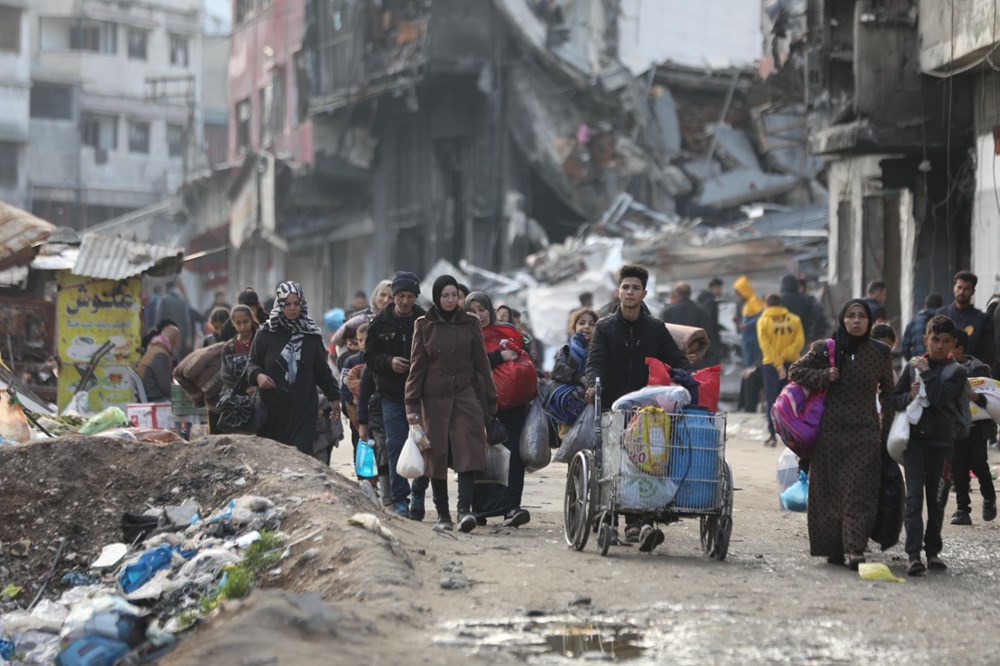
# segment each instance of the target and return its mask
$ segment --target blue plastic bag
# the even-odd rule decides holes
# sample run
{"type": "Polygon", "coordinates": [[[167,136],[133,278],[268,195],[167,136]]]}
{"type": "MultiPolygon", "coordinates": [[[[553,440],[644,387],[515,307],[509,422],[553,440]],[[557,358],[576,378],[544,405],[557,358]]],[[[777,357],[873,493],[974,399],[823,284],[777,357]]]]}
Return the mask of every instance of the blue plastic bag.
{"type": "Polygon", "coordinates": [[[89,636],[74,641],[59,653],[55,662],[57,666],[110,666],[129,653],[130,649],[126,643],[98,636],[89,636]]]}
{"type": "Polygon", "coordinates": [[[125,594],[130,594],[152,579],[157,572],[170,566],[174,549],[168,545],[163,545],[144,552],[137,561],[125,567],[119,576],[119,583],[125,594]]]}
{"type": "Polygon", "coordinates": [[[374,448],[367,440],[359,440],[355,452],[355,467],[356,475],[361,478],[372,478],[378,476],[375,460],[375,455],[374,448]]]}
{"type": "Polygon", "coordinates": [[[789,511],[806,512],[808,503],[808,477],[804,471],[800,471],[798,481],[790,486],[780,495],[781,505],[783,509],[789,511]]]}

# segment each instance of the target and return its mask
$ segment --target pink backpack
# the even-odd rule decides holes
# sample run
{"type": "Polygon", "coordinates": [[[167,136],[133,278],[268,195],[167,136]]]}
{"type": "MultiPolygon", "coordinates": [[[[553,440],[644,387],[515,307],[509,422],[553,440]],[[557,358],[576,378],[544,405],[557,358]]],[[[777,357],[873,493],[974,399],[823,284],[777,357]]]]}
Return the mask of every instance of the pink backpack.
{"type": "MultiPolygon", "coordinates": [[[[810,459],[813,453],[825,406],[826,391],[812,391],[802,386],[790,381],[780,393],[770,411],[775,430],[788,448],[801,458],[810,459]]],[[[835,367],[835,341],[827,338],[826,343],[830,366],[835,367]]]]}

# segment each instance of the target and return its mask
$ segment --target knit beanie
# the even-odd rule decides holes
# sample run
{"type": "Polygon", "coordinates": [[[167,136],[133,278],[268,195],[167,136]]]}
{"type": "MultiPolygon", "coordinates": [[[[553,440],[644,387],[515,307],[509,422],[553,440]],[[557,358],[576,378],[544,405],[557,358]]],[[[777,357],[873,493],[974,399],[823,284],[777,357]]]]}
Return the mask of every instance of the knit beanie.
{"type": "Polygon", "coordinates": [[[410,292],[416,295],[420,295],[419,281],[416,275],[412,272],[398,271],[393,278],[391,286],[392,295],[394,296],[401,292],[410,292]]]}

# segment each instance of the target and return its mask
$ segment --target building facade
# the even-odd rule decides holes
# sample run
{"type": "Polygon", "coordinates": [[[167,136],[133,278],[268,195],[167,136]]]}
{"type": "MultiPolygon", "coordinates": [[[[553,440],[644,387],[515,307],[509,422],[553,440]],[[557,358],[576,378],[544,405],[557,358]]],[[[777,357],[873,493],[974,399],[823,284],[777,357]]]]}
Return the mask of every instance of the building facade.
{"type": "Polygon", "coordinates": [[[27,8],[28,0],[1,0],[0,5],[0,199],[22,208],[28,207],[28,175],[26,165],[29,136],[29,119],[31,80],[31,63],[28,45],[29,22],[27,8]]]}
{"type": "Polygon", "coordinates": [[[175,191],[190,176],[205,165],[201,113],[201,0],[154,0],[142,3],[122,3],[105,0],[35,0],[25,4],[26,35],[30,56],[29,142],[26,163],[28,200],[34,213],[57,224],[82,229],[149,205],[175,191]]]}

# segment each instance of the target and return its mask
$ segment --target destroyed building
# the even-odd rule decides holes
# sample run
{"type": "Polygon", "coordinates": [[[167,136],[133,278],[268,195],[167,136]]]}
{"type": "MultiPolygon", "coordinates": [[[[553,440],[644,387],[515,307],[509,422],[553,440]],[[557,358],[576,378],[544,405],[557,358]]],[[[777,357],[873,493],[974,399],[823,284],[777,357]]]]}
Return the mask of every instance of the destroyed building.
{"type": "Polygon", "coordinates": [[[889,284],[889,310],[896,324],[905,324],[928,293],[950,294],[953,273],[969,267],[981,276],[980,290],[986,297],[1000,285],[995,249],[998,245],[998,207],[993,199],[997,187],[990,174],[997,156],[992,134],[996,121],[997,74],[990,58],[998,45],[996,7],[990,0],[951,3],[911,0],[772,0],[764,6],[764,25],[769,44],[761,72],[772,73],[764,89],[773,99],[807,106],[812,151],[828,162],[830,241],[829,282],[838,300],[862,294],[866,282],[879,279],[889,284]]]}

